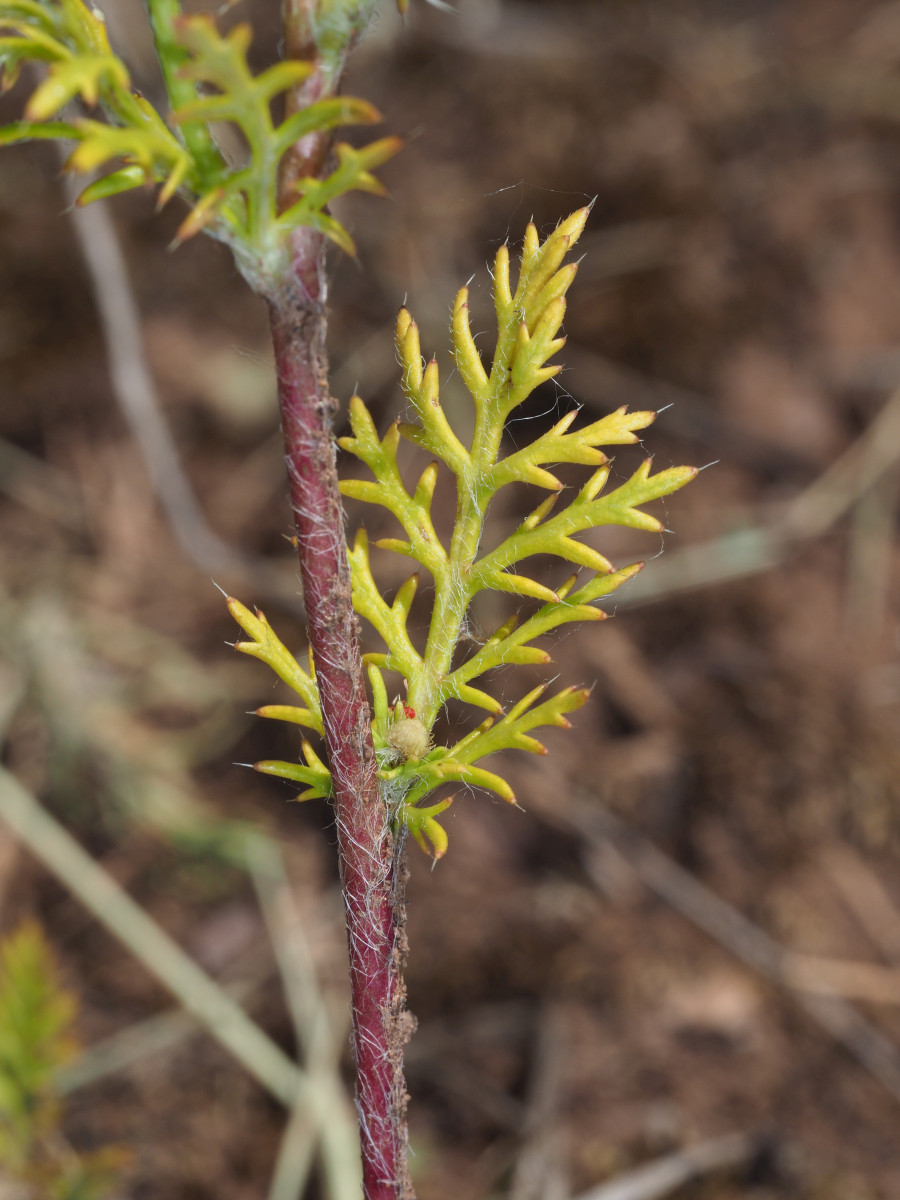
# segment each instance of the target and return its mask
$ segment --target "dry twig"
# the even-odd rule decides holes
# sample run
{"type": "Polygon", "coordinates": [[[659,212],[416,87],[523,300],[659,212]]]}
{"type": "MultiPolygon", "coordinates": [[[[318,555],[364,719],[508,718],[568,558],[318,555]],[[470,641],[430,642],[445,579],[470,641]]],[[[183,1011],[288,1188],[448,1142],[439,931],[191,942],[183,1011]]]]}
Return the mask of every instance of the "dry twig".
{"type": "Polygon", "coordinates": [[[821,475],[799,495],[770,524],[756,524],[710,540],[667,553],[663,561],[655,563],[653,573],[645,572],[633,579],[617,599],[617,607],[648,603],[667,595],[755,574],[776,567],[799,541],[816,539],[831,530],[871,489],[875,488],[900,459],[900,391],[894,393],[862,435],[821,475]]]}
{"type": "Polygon", "coordinates": [[[844,844],[837,850],[831,850],[824,862],[825,870],[837,888],[844,903],[854,915],[872,942],[889,962],[900,966],[900,912],[878,877],[849,845],[844,844]]]}
{"type": "Polygon", "coordinates": [[[7,771],[0,769],[0,815],[29,849],[178,1000],[273,1096],[291,1108],[303,1090],[311,1111],[321,1123],[334,1119],[331,1098],[319,1094],[307,1077],[247,1015],[116,883],[7,771]]]}
{"type": "Polygon", "coordinates": [[[333,1118],[317,1130],[311,1122],[305,1091],[302,1087],[284,1133],[269,1193],[269,1200],[295,1200],[301,1194],[310,1169],[317,1133],[321,1144],[329,1195],[334,1200],[355,1200],[362,1188],[355,1116],[349,1104],[339,1076],[341,1041],[331,1019],[328,1004],[319,981],[314,962],[293,897],[281,852],[273,840],[260,836],[248,836],[247,858],[278,964],[310,1085],[330,1100],[333,1118]]]}
{"type": "Polygon", "coordinates": [[[758,1153],[759,1139],[751,1135],[735,1134],[697,1144],[673,1153],[581,1194],[576,1200],[658,1200],[675,1192],[694,1180],[711,1173],[741,1166],[747,1163],[758,1153]]]}
{"type": "MultiPolygon", "coordinates": [[[[611,839],[645,885],[752,969],[776,985],[787,989],[796,1002],[898,1100],[900,1100],[900,1050],[848,1003],[822,983],[819,994],[806,994],[795,989],[789,971],[791,956],[774,939],[704,885],[591,797],[589,802],[564,814],[542,811],[544,819],[576,831],[593,847],[611,839]]],[[[591,859],[586,857],[587,870],[592,871],[591,859]]]]}
{"type": "Polygon", "coordinates": [[[84,182],[69,174],[63,177],[72,221],[86,265],[103,337],[114,395],[143,458],[156,496],[182,549],[199,566],[210,572],[229,572],[253,579],[256,588],[296,605],[296,588],[265,560],[249,561],[210,528],[184,469],[174,440],[163,417],[159,395],[146,359],[141,331],[140,317],[118,236],[103,202],[80,208],[74,204],[84,182]]]}
{"type": "Polygon", "coordinates": [[[509,1200],[567,1200],[569,1194],[558,1122],[562,1069],[565,1046],[563,1014],[552,1005],[542,1016],[539,1025],[526,1114],[522,1130],[523,1144],[515,1164],[509,1192],[509,1200]]]}

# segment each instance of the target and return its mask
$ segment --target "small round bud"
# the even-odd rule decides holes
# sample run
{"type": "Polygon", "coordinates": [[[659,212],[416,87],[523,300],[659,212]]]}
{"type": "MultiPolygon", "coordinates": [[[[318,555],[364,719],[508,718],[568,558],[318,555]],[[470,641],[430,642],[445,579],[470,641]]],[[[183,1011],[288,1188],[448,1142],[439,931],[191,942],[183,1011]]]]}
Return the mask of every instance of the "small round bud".
{"type": "Polygon", "coordinates": [[[423,758],[428,752],[431,747],[431,739],[428,731],[422,722],[414,717],[405,717],[393,723],[387,731],[387,740],[389,744],[399,755],[405,761],[414,761],[423,758]]]}

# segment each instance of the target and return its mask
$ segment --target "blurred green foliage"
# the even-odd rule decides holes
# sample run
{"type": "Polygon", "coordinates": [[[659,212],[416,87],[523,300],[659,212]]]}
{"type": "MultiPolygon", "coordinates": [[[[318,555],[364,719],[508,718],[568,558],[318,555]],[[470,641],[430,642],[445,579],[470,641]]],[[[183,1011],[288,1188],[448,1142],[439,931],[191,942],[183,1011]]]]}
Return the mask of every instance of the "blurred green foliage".
{"type": "Polygon", "coordinates": [[[121,1149],[111,1147],[80,1156],[65,1140],[61,1127],[63,1108],[53,1080],[57,1071],[79,1053],[72,1027],[77,1013],[76,999],[62,984],[50,949],[38,924],[27,921],[0,944],[0,1168],[38,1200],[103,1200],[119,1177],[128,1157],[121,1149]]]}

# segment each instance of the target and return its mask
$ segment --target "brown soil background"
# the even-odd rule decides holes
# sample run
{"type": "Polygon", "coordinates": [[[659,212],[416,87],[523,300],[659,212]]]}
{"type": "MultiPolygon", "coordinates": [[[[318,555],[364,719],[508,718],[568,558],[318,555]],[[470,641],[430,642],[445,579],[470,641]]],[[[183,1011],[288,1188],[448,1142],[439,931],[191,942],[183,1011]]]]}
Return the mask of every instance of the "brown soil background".
{"type": "MultiPolygon", "coordinates": [[[[667,409],[645,440],[658,465],[716,463],[666,505],[665,553],[613,604],[617,620],[569,633],[553,650],[561,681],[594,685],[591,703],[549,738],[550,757],[507,762],[524,812],[462,794],[447,819],[451,849],[435,870],[412,849],[408,992],[420,1025],[409,1054],[413,1171],[421,1200],[573,1195],[661,1154],[733,1131],[759,1135],[761,1152],[740,1170],[689,1183],[676,1195],[694,1200],[893,1200],[900,1195],[900,982],[882,1004],[847,994],[858,1019],[841,1045],[790,990],[739,960],[747,935],[731,922],[716,938],[698,927],[720,897],[791,952],[900,969],[898,656],[895,466],[870,477],[821,534],[774,544],[765,570],[751,557],[763,531],[869,429],[900,384],[900,4],[832,1],[470,0],[456,17],[414,3],[405,31],[390,11],[354,61],[347,90],[373,99],[408,146],[384,171],[391,199],[355,198],[340,209],[360,245],[358,262],[335,256],[331,333],[335,393],[345,403],[356,384],[383,426],[402,412],[390,327],[405,296],[449,380],[446,326],[453,292],[470,277],[483,306],[492,251],[533,217],[541,230],[596,195],[567,321],[566,373],[531,405],[518,430],[530,437],[576,402],[589,420],[618,405],[667,409]],[[705,887],[690,918],[683,912],[691,879],[705,887]]],[[[199,239],[165,254],[179,216],[138,195],[109,206],[128,259],[149,360],[188,473],[212,528],[245,556],[267,562],[266,576],[199,563],[178,545],[113,395],[93,296],[48,147],[6,149],[0,162],[0,557],[0,692],[15,698],[3,760],[210,972],[253,983],[247,1008],[288,1048],[292,1029],[250,881],[206,840],[176,835],[195,805],[278,832],[322,976],[343,1007],[344,969],[332,829],[325,805],[290,806],[288,788],[231,764],[296,754],[291,735],[243,714],[275,696],[265,668],[229,653],[235,630],[211,581],[264,608],[287,642],[302,647],[265,315],[216,243],[199,239]]],[[[242,1200],[265,1195],[284,1115],[207,1036],[196,1033],[75,1093],[65,1129],[75,1147],[124,1142],[135,1156],[120,1195],[149,1200],[242,1200]]],[[[80,1035],[86,1046],[168,1009],[166,993],[1,829],[3,927],[37,913],[81,1002],[80,1035]]],[[[146,94],[159,95],[140,13],[118,0],[109,21],[146,94]]],[[[617,563],[658,554],[661,539],[607,530],[595,542],[617,563]]],[[[277,43],[274,12],[238,9],[257,23],[261,64],[277,43]]],[[[536,501],[523,490],[493,512],[496,537],[536,501]]],[[[522,670],[494,681],[501,698],[524,690],[522,670]]],[[[486,629],[507,610],[495,600],[475,617],[486,629]]],[[[819,501],[833,500],[839,481],[827,477],[819,501]]],[[[448,406],[465,406],[450,379],[448,406]]]]}

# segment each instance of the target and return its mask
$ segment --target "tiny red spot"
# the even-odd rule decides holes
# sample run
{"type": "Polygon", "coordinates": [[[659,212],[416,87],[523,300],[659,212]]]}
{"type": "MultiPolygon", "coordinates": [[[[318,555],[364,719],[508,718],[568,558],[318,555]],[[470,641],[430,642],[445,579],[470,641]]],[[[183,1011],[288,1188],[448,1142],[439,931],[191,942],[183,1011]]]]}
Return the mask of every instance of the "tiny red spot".
{"type": "Polygon", "coordinates": [[[416,713],[414,709],[404,704],[404,711],[406,718],[411,720],[416,718],[416,713]]]}

